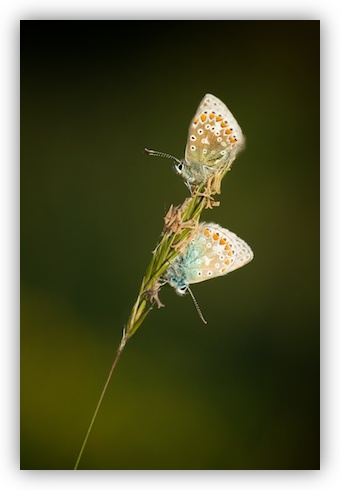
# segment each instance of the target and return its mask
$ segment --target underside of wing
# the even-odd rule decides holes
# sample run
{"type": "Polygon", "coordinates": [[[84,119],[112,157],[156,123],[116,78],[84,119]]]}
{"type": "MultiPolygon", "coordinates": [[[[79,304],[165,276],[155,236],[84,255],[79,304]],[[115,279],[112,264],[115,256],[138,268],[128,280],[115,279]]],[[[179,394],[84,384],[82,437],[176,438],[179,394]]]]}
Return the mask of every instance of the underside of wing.
{"type": "Polygon", "coordinates": [[[221,166],[231,164],[237,153],[244,146],[244,138],[241,129],[236,120],[225,104],[216,97],[208,93],[201,102],[195,115],[190,124],[185,154],[185,160],[190,165],[200,164],[209,167],[219,168],[221,166]]]}
{"type": "Polygon", "coordinates": [[[211,223],[201,223],[199,227],[199,232],[195,243],[191,244],[192,250],[188,246],[187,268],[188,272],[186,281],[190,284],[201,282],[212,278],[227,274],[245,265],[251,261],[253,257],[253,252],[247,243],[232,232],[218,225],[211,223]]]}

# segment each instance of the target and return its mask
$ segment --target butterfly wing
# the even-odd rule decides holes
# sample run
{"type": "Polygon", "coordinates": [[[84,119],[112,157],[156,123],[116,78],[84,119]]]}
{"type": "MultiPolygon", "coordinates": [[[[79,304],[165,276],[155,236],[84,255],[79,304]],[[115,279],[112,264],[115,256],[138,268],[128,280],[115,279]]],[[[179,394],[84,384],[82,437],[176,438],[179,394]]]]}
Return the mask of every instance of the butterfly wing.
{"type": "Polygon", "coordinates": [[[227,274],[249,263],[253,258],[253,253],[248,244],[234,233],[216,224],[203,222],[199,225],[197,239],[188,247],[185,260],[186,264],[186,280],[187,284],[192,284],[204,281],[209,279],[227,274]]]}
{"type": "Polygon", "coordinates": [[[202,182],[209,169],[213,170],[223,166],[230,166],[237,153],[244,145],[244,137],[240,127],[232,114],[223,102],[212,94],[206,94],[202,100],[193,119],[190,124],[189,129],[185,153],[185,160],[188,167],[188,172],[192,173],[196,179],[196,183],[202,182]]]}

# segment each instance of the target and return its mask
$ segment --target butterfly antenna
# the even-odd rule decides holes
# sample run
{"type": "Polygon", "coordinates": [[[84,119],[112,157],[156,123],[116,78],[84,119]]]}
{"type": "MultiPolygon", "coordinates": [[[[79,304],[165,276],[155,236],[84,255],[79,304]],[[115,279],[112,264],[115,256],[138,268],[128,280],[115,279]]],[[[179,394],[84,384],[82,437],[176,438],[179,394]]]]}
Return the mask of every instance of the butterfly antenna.
{"type": "Polygon", "coordinates": [[[187,288],[191,296],[197,311],[200,317],[204,324],[207,324],[207,322],[204,317],[202,313],[195,297],[193,293],[189,287],[187,288]]]}
{"type": "Polygon", "coordinates": [[[169,154],[154,150],[145,148],[145,153],[146,153],[150,156],[157,156],[166,158],[171,159],[176,161],[177,163],[182,164],[182,163],[180,160],[173,156],[169,154]]]}

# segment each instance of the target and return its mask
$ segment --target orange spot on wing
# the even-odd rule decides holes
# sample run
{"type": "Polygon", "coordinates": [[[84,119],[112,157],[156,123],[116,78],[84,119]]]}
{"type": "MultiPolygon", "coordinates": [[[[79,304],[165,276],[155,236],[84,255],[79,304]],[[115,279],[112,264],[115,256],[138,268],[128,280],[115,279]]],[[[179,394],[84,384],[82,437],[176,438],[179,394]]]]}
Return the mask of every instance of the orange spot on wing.
{"type": "Polygon", "coordinates": [[[237,140],[232,136],[230,136],[229,139],[231,143],[236,143],[237,140]]]}
{"type": "Polygon", "coordinates": [[[208,117],[204,114],[203,113],[200,117],[203,123],[207,118],[208,117]]]}
{"type": "Polygon", "coordinates": [[[221,121],[223,118],[219,116],[217,116],[216,119],[217,122],[221,121]]]}
{"type": "Polygon", "coordinates": [[[215,115],[212,113],[210,113],[209,117],[210,119],[214,119],[215,115]]]}
{"type": "Polygon", "coordinates": [[[219,245],[223,245],[227,243],[226,242],[223,238],[221,238],[219,243],[221,244],[219,245]]]}
{"type": "Polygon", "coordinates": [[[225,261],[225,264],[228,265],[230,264],[230,260],[229,259],[225,261]]]}
{"type": "Polygon", "coordinates": [[[230,250],[230,247],[228,243],[227,243],[225,247],[225,250],[230,250]]]}
{"type": "Polygon", "coordinates": [[[231,250],[227,253],[229,255],[227,256],[232,256],[232,251],[231,250]]]}
{"type": "Polygon", "coordinates": [[[226,270],[228,269],[224,268],[220,271],[223,273],[227,271],[226,270]]]}
{"type": "Polygon", "coordinates": [[[197,123],[199,119],[197,118],[193,121],[194,124],[198,124],[197,123]]]}
{"type": "Polygon", "coordinates": [[[232,132],[232,130],[231,129],[227,129],[225,132],[225,134],[231,134],[232,132]]]}
{"type": "Polygon", "coordinates": [[[225,128],[226,126],[227,128],[227,124],[225,121],[221,123],[221,127],[225,128]]]}
{"type": "Polygon", "coordinates": [[[213,235],[213,239],[216,240],[218,240],[219,236],[219,234],[218,233],[214,233],[213,235]]]}
{"type": "Polygon", "coordinates": [[[210,232],[206,229],[202,232],[208,237],[210,237],[210,232]]]}

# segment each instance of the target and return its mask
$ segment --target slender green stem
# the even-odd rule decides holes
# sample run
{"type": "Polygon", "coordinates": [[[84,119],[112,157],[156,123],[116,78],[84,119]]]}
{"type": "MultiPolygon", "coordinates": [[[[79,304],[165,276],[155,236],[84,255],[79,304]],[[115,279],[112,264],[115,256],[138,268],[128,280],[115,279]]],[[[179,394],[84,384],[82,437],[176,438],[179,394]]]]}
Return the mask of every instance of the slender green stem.
{"type": "Polygon", "coordinates": [[[77,470],[80,461],[85,447],[90,434],[98,412],[105,394],[109,383],[115,368],[117,364],[123,350],[126,344],[125,332],[124,331],[122,340],[119,347],[115,358],[109,373],[98,402],[92,418],[86,434],[73,470],[77,470]]]}
{"type": "MultiPolygon", "coordinates": [[[[123,336],[121,342],[100,396],[82,445],[73,470],[77,470],[83,453],[109,383],[116,366],[127,341],[131,338],[144,321],[146,317],[151,310],[156,299],[160,307],[162,305],[158,299],[159,280],[173,261],[181,252],[178,245],[184,243],[190,232],[194,219],[198,222],[200,215],[205,207],[207,202],[204,195],[197,195],[188,199],[178,210],[182,210],[182,217],[179,213],[179,221],[182,225],[176,233],[170,227],[163,235],[161,240],[156,248],[141,284],[140,290],[136,301],[133,307],[127,324],[123,332],[123,336]],[[190,222],[186,229],[185,222],[190,222]]],[[[197,191],[203,193],[205,188],[203,186],[197,191]]]]}

